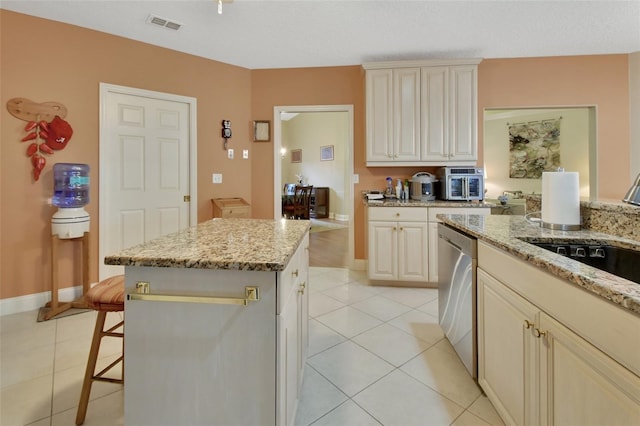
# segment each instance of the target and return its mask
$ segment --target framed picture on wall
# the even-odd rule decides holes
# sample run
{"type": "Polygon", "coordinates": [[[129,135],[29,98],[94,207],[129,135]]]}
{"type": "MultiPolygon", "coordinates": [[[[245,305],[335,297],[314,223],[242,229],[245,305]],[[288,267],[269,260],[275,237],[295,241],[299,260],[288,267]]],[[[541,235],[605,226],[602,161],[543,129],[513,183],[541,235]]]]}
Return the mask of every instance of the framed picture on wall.
{"type": "Polygon", "coordinates": [[[298,163],[302,162],[302,151],[301,149],[297,149],[295,150],[291,150],[291,162],[294,163],[298,163]]]}
{"type": "Polygon", "coordinates": [[[253,121],[254,133],[254,142],[266,142],[270,141],[270,121],[266,121],[253,121]]]}
{"type": "Polygon", "coordinates": [[[329,145],[325,146],[321,146],[320,151],[320,160],[323,161],[333,161],[334,159],[334,145],[329,145]]]}

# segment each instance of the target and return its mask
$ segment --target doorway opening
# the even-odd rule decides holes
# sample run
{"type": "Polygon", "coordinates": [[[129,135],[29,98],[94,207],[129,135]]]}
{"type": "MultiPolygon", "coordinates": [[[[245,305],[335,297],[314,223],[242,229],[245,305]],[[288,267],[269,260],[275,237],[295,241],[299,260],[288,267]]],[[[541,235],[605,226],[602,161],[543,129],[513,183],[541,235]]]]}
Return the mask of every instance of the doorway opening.
{"type": "Polygon", "coordinates": [[[282,217],[282,199],[284,183],[303,183],[325,188],[329,195],[329,207],[325,212],[328,220],[338,220],[348,226],[348,234],[347,267],[354,263],[353,211],[353,105],[311,105],[309,106],[278,106],[274,108],[274,218],[282,217]],[[322,119],[332,117],[331,124],[323,126],[322,119]],[[297,119],[297,124],[292,124],[297,119]]]}

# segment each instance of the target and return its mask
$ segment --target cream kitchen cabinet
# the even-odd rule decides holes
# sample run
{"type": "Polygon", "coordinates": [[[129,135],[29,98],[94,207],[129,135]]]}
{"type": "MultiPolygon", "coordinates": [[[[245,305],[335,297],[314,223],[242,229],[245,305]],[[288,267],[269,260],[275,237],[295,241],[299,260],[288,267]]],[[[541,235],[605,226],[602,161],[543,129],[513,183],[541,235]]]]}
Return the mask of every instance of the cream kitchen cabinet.
{"type": "Polygon", "coordinates": [[[438,214],[459,214],[488,215],[492,213],[489,207],[478,207],[468,208],[462,207],[429,207],[428,210],[428,268],[428,281],[431,283],[438,283],[438,224],[440,220],[436,218],[438,214]]]}
{"type": "Polygon", "coordinates": [[[423,161],[449,165],[475,165],[477,158],[477,65],[460,65],[456,66],[422,67],[421,73],[421,157],[423,161]]]}
{"type": "Polygon", "coordinates": [[[557,279],[551,283],[552,292],[545,284],[553,279],[498,250],[479,243],[478,296],[478,381],[507,425],[565,425],[640,424],[640,377],[625,366],[637,368],[638,323],[640,319],[596,299],[592,296],[557,279]],[[556,299],[561,299],[568,312],[554,311],[556,299]],[[519,290],[534,289],[530,294],[520,294],[513,290],[519,290]],[[537,302],[554,312],[542,310],[537,302]],[[621,319],[632,320],[624,323],[617,323],[621,319]]]}
{"type": "Polygon", "coordinates": [[[308,347],[308,233],[301,245],[300,249],[295,253],[289,265],[281,274],[283,291],[279,294],[277,324],[278,343],[277,352],[277,397],[276,425],[287,426],[294,424],[297,407],[301,394],[304,368],[308,347]]]}
{"type": "Polygon", "coordinates": [[[366,71],[366,130],[367,166],[389,166],[390,161],[397,166],[475,165],[477,158],[477,66],[479,59],[470,60],[385,62],[363,64],[366,71]]]}
{"type": "Polygon", "coordinates": [[[380,207],[368,209],[368,275],[370,280],[415,281],[427,282],[428,277],[427,218],[427,209],[419,207],[380,207]]]}
{"type": "Polygon", "coordinates": [[[366,73],[367,155],[367,161],[386,162],[420,161],[420,116],[419,112],[420,104],[420,68],[403,68],[401,69],[386,69],[372,70],[366,73]]]}

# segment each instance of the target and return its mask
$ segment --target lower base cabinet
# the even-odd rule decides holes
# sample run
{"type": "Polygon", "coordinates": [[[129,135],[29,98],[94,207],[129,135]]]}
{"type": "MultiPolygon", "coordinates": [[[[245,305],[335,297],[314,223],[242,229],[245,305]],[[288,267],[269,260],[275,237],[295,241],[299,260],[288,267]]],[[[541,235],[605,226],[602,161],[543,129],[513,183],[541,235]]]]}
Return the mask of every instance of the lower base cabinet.
{"type": "Polygon", "coordinates": [[[294,424],[299,400],[301,396],[304,368],[306,361],[309,340],[308,325],[309,302],[308,275],[308,234],[303,241],[300,248],[293,257],[288,267],[280,274],[285,291],[281,293],[283,301],[281,310],[277,316],[277,396],[276,424],[280,426],[289,426],[294,424]]]}
{"type": "Polygon", "coordinates": [[[509,425],[640,425],[640,378],[543,311],[480,268],[478,274],[478,319],[479,383],[505,422],[509,425]]]}
{"type": "Polygon", "coordinates": [[[125,266],[126,293],[136,293],[135,282],[148,281],[156,294],[215,294],[224,297],[239,297],[247,284],[260,289],[260,300],[245,306],[221,304],[126,300],[124,421],[128,425],[170,426],[181,425],[199,426],[224,425],[293,425],[300,395],[308,345],[308,254],[309,238],[307,234],[283,271],[249,271],[125,266]]]}

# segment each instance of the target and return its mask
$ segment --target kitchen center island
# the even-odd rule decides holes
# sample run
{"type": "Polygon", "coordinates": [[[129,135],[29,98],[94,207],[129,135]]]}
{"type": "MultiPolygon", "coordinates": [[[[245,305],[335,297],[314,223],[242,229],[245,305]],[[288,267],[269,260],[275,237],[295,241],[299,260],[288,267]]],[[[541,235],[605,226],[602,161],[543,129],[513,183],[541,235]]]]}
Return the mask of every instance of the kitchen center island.
{"type": "Polygon", "coordinates": [[[105,263],[125,267],[125,399],[125,424],[138,425],[292,425],[300,393],[308,343],[308,243],[309,221],[240,219],[215,219],[106,257],[105,263]]]}

